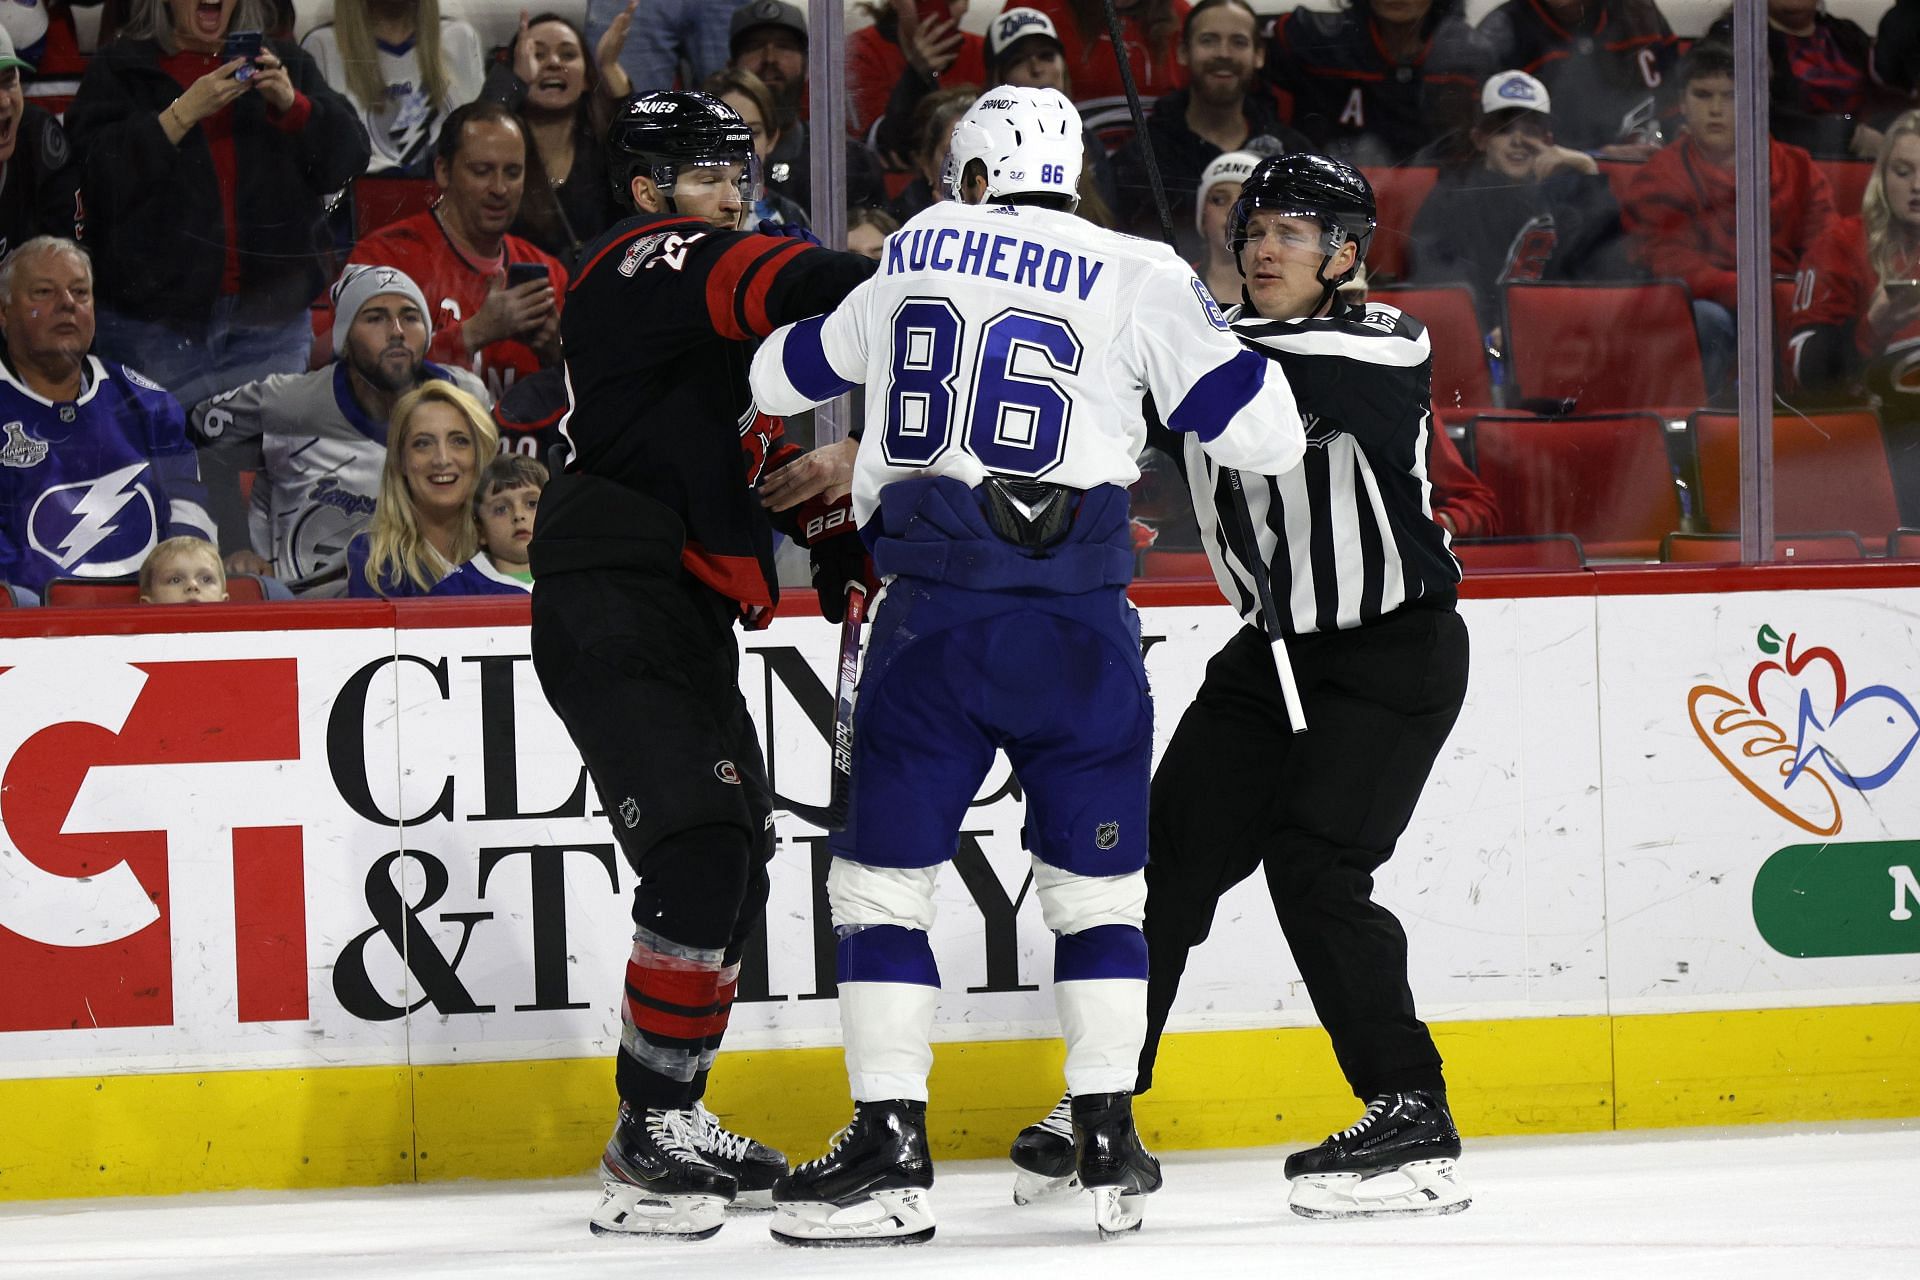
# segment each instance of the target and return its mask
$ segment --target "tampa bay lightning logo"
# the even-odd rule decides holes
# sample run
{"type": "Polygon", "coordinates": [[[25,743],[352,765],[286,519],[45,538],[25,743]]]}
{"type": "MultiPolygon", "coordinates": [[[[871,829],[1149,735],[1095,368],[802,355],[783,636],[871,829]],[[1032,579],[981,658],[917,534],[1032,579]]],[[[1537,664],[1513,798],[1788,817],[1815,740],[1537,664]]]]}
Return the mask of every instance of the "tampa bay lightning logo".
{"type": "Polygon", "coordinates": [[[1195,276],[1191,281],[1194,292],[1201,303],[1209,323],[1220,331],[1230,331],[1230,325],[1218,304],[1202,280],[1195,276]]]}
{"type": "Polygon", "coordinates": [[[54,486],[44,491],[34,503],[28,518],[28,539],[30,548],[66,572],[79,566],[87,576],[111,576],[135,572],[158,541],[159,519],[155,498],[139,480],[148,467],[142,460],[95,479],[54,486]]]}

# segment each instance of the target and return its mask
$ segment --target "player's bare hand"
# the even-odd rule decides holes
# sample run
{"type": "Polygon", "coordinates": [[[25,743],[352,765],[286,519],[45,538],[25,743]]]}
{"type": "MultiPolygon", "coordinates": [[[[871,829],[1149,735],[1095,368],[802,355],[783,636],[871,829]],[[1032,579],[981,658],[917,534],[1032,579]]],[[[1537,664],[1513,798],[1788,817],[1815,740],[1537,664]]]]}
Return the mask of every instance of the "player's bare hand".
{"type": "Polygon", "coordinates": [[[243,574],[265,576],[273,576],[271,562],[250,550],[235,551],[227,556],[224,563],[227,574],[243,574]]]}
{"type": "Polygon", "coordinates": [[[253,62],[254,74],[247,83],[264,99],[273,111],[283,113],[291,109],[296,101],[296,91],[282,61],[269,50],[264,50],[253,62]]]}
{"type": "Polygon", "coordinates": [[[830,502],[846,495],[851,489],[855,456],[858,451],[858,441],[850,438],[815,449],[764,477],[759,487],[763,507],[778,511],[790,509],[815,496],[824,495],[830,502]]]}
{"type": "Polygon", "coordinates": [[[190,128],[224,110],[249,89],[249,82],[235,79],[238,71],[248,63],[246,58],[234,58],[197,79],[173,102],[170,110],[181,122],[190,128]]]}
{"type": "Polygon", "coordinates": [[[620,63],[620,57],[630,31],[639,0],[630,0],[625,8],[612,19],[595,47],[595,62],[600,74],[602,87],[609,96],[617,100],[625,98],[633,89],[630,80],[620,63]]]}

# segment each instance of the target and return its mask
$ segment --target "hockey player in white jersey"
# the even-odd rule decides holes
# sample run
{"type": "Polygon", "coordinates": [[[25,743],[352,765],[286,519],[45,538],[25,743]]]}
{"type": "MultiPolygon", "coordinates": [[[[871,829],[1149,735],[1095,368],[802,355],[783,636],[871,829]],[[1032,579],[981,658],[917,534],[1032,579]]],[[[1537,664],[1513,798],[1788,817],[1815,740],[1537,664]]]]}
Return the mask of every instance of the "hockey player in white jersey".
{"type": "Polygon", "coordinates": [[[831,837],[830,899],[838,943],[839,999],[855,1115],[826,1156],[799,1167],[775,1186],[774,1236],[790,1243],[920,1241],[933,1235],[925,1109],[938,976],[929,939],[934,879],[997,749],[1005,750],[1027,796],[1026,840],[1044,920],[1056,936],[1055,997],[1065,1037],[1076,1167],[1103,1233],[1136,1228],[1161,1173],[1134,1131],[1130,1093],[1145,1026],[1144,866],[1152,715],[1135,615],[1124,595],[1133,570],[1126,496],[1145,437],[1142,397],[1223,463],[1270,473],[1294,467],[1305,449],[1301,421],[1279,368],[1240,347],[1202,284],[1168,247],[1104,231],[1072,216],[1082,151],[1080,119],[1057,90],[1001,87],[977,101],[955,130],[947,179],[955,201],[935,205],[887,240],[880,270],[831,314],[778,330],[755,356],[751,384],[762,411],[791,414],[864,383],[868,411],[854,467],[853,508],[886,586],[859,686],[848,825],[831,837]]]}

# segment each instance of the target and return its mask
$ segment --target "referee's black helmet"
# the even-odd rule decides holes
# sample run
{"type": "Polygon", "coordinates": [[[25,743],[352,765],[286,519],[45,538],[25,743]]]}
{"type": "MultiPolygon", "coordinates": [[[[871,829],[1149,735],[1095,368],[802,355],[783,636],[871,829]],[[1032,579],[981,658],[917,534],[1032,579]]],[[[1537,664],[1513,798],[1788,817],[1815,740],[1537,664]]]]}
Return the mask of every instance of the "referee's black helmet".
{"type": "Polygon", "coordinates": [[[1246,228],[1254,211],[1317,219],[1329,233],[1325,249],[1329,258],[1349,239],[1357,246],[1356,266],[1364,260],[1377,223],[1376,202],[1370,183],[1356,168],[1329,157],[1297,151],[1265,160],[1249,175],[1229,216],[1228,244],[1237,257],[1247,242],[1246,228]]]}
{"type": "Polygon", "coordinates": [[[757,187],[758,167],[750,128],[734,110],[719,99],[700,91],[661,91],[634,95],[623,104],[609,127],[607,142],[610,175],[621,206],[632,207],[632,177],[647,176],[670,203],[676,177],[684,166],[735,164],[743,165],[743,197],[749,180],[757,187]]]}

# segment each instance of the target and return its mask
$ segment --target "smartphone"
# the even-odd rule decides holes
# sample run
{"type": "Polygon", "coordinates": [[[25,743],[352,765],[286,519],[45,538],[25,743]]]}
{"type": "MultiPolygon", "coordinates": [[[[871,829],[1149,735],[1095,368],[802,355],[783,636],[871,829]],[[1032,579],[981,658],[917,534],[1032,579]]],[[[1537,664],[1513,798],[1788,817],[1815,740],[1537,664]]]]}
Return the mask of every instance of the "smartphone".
{"type": "Polygon", "coordinates": [[[506,274],[506,288],[516,288],[534,282],[546,282],[549,278],[548,268],[541,263],[515,262],[508,264],[506,274]]]}
{"type": "Polygon", "coordinates": [[[256,73],[256,69],[252,64],[263,51],[263,32],[256,30],[229,31],[225,38],[222,54],[223,61],[230,61],[236,58],[246,58],[249,64],[236,71],[235,79],[241,81],[250,80],[256,73]]]}
{"type": "Polygon", "coordinates": [[[1920,296],[1920,279],[1896,279],[1885,281],[1884,286],[1890,301],[1903,304],[1908,303],[1920,296]]]}
{"type": "Polygon", "coordinates": [[[917,0],[916,7],[917,14],[922,27],[935,22],[952,23],[953,17],[948,0],[917,0]]]}

